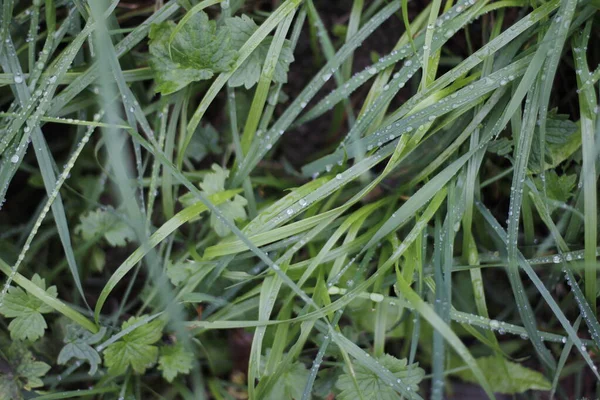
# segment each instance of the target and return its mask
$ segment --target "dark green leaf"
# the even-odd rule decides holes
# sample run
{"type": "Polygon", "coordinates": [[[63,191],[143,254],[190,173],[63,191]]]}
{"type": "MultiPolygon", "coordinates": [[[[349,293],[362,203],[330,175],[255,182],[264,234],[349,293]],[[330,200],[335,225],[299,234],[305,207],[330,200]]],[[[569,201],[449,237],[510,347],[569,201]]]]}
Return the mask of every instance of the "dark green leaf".
{"type": "Polygon", "coordinates": [[[230,31],[225,27],[217,27],[215,21],[210,21],[205,12],[198,12],[192,16],[174,36],[173,41],[169,43],[170,37],[176,25],[170,21],[153,25],[150,30],[150,65],[158,84],[156,90],[164,95],[175,92],[193,82],[212,78],[215,73],[226,72],[231,69],[236,58],[236,51],[232,49],[230,31]]]}
{"type": "MultiPolygon", "coordinates": [[[[354,371],[357,384],[363,398],[373,400],[396,400],[401,397],[394,389],[380,379],[377,374],[360,364],[354,364],[354,371]]],[[[424,371],[415,364],[407,365],[407,359],[398,359],[388,354],[386,354],[377,359],[381,366],[387,369],[405,385],[416,392],[419,388],[418,386],[424,375],[424,371]]],[[[345,366],[344,372],[337,381],[336,386],[339,391],[338,400],[353,400],[361,398],[357,392],[351,374],[345,366]]]]}
{"type": "MultiPolygon", "coordinates": [[[[524,367],[517,363],[504,360],[494,356],[482,357],[477,359],[477,363],[484,373],[494,392],[506,394],[512,394],[521,393],[530,390],[551,390],[551,384],[541,373],[524,367]],[[507,375],[504,371],[508,372],[508,377],[507,375]],[[503,367],[502,363],[506,364],[503,367]]],[[[476,383],[477,381],[470,370],[465,370],[455,374],[465,381],[476,383]]]]}

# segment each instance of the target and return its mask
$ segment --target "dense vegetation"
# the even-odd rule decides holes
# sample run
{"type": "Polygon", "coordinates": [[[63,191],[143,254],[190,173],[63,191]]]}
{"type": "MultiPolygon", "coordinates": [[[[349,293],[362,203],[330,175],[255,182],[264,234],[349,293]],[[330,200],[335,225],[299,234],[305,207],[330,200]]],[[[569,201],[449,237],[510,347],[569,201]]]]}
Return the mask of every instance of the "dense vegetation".
{"type": "Polygon", "coordinates": [[[3,0],[0,12],[0,250],[0,399],[164,399],[367,400],[467,398],[595,398],[600,397],[598,295],[598,214],[600,50],[598,0],[321,1],[317,0],[125,0],[3,0]]]}

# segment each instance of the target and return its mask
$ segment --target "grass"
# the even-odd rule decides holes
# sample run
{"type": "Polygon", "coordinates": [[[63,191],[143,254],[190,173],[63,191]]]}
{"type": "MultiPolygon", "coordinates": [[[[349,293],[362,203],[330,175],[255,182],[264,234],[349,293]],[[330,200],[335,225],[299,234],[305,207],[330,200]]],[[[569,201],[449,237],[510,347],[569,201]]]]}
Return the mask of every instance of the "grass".
{"type": "Polygon", "coordinates": [[[0,271],[6,276],[0,294],[0,398],[191,399],[438,399],[463,396],[473,389],[481,398],[594,398],[600,396],[598,296],[598,195],[600,58],[597,1],[551,0],[544,2],[470,0],[454,2],[355,1],[338,4],[308,0],[273,1],[268,5],[248,0],[143,2],[38,0],[30,2],[3,1],[0,13],[0,271]]]}

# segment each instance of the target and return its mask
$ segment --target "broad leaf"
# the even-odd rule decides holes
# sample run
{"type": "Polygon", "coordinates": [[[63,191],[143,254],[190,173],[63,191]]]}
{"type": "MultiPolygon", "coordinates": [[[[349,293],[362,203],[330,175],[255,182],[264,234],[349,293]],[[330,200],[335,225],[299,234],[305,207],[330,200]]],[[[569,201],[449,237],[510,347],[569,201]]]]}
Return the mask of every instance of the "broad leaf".
{"type": "MultiPolygon", "coordinates": [[[[152,345],[161,339],[162,334],[163,322],[159,320],[154,320],[143,325],[124,335],[121,340],[111,344],[104,350],[105,363],[108,368],[109,373],[117,375],[124,373],[130,365],[136,373],[142,374],[148,368],[155,364],[158,356],[158,347],[152,345]]],[[[142,317],[132,317],[122,325],[122,330],[126,329],[142,319],[142,317]]]]}
{"type": "Polygon", "coordinates": [[[150,30],[150,65],[157,83],[156,91],[160,92],[165,95],[175,92],[193,82],[212,78],[215,73],[225,72],[231,69],[238,53],[231,46],[231,38],[227,27],[217,27],[215,21],[211,21],[205,12],[198,12],[192,16],[174,36],[173,40],[170,44],[170,37],[174,30],[176,25],[171,21],[153,25],[150,30]]]}
{"type": "Polygon", "coordinates": [[[90,240],[98,235],[102,235],[111,246],[125,246],[127,242],[135,239],[135,234],[132,228],[116,215],[114,210],[106,210],[98,209],[85,214],[80,217],[80,224],[75,228],[75,232],[82,235],[85,240],[90,240]]]}
{"type": "Polygon", "coordinates": [[[0,400],[12,400],[21,399],[21,389],[30,390],[44,385],[41,379],[49,370],[50,366],[44,362],[36,361],[33,355],[21,341],[13,341],[5,354],[7,360],[0,360],[4,364],[0,370],[0,400]]]}
{"type": "MultiPolygon", "coordinates": [[[[200,186],[204,195],[208,196],[225,191],[225,182],[229,175],[229,171],[220,167],[218,164],[211,165],[214,172],[206,174],[203,181],[200,186]]],[[[222,213],[231,220],[236,221],[245,221],[247,217],[245,207],[248,201],[240,195],[236,195],[231,199],[226,201],[217,206],[222,213]]],[[[213,213],[210,218],[210,224],[218,235],[222,237],[227,235],[230,231],[226,224],[215,215],[213,213]]],[[[178,199],[186,207],[200,201],[189,192],[178,199]]]]}
{"type": "MultiPolygon", "coordinates": [[[[34,296],[17,287],[10,287],[5,296],[4,301],[0,307],[0,313],[9,318],[14,318],[9,325],[10,334],[12,339],[22,340],[27,339],[34,341],[43,336],[44,332],[47,327],[46,321],[42,315],[53,311],[53,309],[34,296]]],[[[51,286],[46,290],[45,280],[41,278],[37,273],[32,278],[33,283],[45,291],[49,296],[57,298],[57,290],[55,286],[51,286]]]]}
{"type": "MultiPolygon", "coordinates": [[[[559,176],[555,170],[550,170],[545,173],[546,185],[546,192],[548,197],[559,202],[566,203],[573,195],[575,186],[577,181],[577,176],[573,174],[573,175],[564,174],[559,176]]],[[[543,184],[540,178],[536,178],[535,181],[536,187],[541,191],[543,187],[543,184]]],[[[553,205],[550,205],[551,212],[557,207],[553,205]]]]}
{"type": "MultiPolygon", "coordinates": [[[[270,46],[273,38],[270,36],[264,40],[240,66],[231,77],[228,82],[229,86],[233,87],[244,86],[247,90],[254,86],[258,81],[270,46]]],[[[245,14],[240,17],[230,18],[226,20],[226,24],[230,29],[233,47],[237,49],[242,47],[250,37],[258,28],[255,22],[245,14]]],[[[286,83],[289,65],[294,59],[291,44],[288,40],[285,40],[275,67],[273,81],[277,83],[286,83]]]]}
{"type": "Polygon", "coordinates": [[[198,126],[187,148],[186,155],[194,161],[199,162],[205,158],[209,154],[217,154],[223,152],[219,145],[219,132],[209,123],[204,126],[198,126]]]}
{"type": "MultiPolygon", "coordinates": [[[[354,364],[355,378],[362,396],[362,398],[372,400],[396,400],[400,398],[399,394],[390,386],[380,379],[378,375],[360,364],[354,364]]],[[[420,388],[418,386],[424,375],[424,371],[415,364],[407,365],[407,359],[398,359],[388,354],[378,358],[378,362],[404,383],[407,387],[416,392],[420,388]]],[[[339,378],[336,384],[339,394],[335,399],[344,400],[353,400],[361,398],[357,392],[355,385],[348,369],[344,366],[344,373],[339,378]]]]}
{"type": "Polygon", "coordinates": [[[95,335],[78,325],[72,324],[67,326],[67,331],[64,340],[66,344],[59,353],[57,361],[60,364],[66,364],[70,359],[74,358],[88,362],[90,366],[89,374],[93,376],[96,372],[98,366],[101,362],[101,357],[92,345],[98,343],[104,337],[106,330],[103,326],[95,335]]]}
{"type": "MultiPolygon", "coordinates": [[[[551,384],[541,373],[524,367],[517,363],[512,362],[492,356],[478,358],[477,363],[485,375],[494,392],[506,394],[512,394],[521,393],[530,390],[551,390],[551,384]],[[503,367],[502,363],[506,364],[503,367]]],[[[465,381],[476,383],[477,381],[470,370],[464,370],[455,374],[465,381]]]]}
{"type": "Polygon", "coordinates": [[[158,369],[162,371],[162,375],[168,382],[172,382],[175,377],[179,374],[188,374],[192,367],[193,366],[194,356],[192,352],[186,350],[182,344],[180,343],[170,346],[163,346],[160,350],[159,365],[158,369]]]}
{"type": "Polygon", "coordinates": [[[299,362],[295,362],[288,367],[279,377],[279,378],[271,387],[268,393],[265,393],[264,400],[292,400],[301,399],[305,385],[309,376],[309,372],[306,368],[305,365],[299,362]]]}

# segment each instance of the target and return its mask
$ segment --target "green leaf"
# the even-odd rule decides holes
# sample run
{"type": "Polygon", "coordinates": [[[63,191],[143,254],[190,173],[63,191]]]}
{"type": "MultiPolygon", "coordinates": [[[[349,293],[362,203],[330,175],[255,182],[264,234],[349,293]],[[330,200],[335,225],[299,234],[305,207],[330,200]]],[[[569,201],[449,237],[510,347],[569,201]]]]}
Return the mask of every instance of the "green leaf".
{"type": "MultiPolygon", "coordinates": [[[[229,171],[220,167],[219,165],[213,163],[212,168],[214,172],[206,174],[203,181],[200,185],[203,194],[207,196],[213,195],[225,191],[225,182],[229,175],[229,171]]],[[[243,221],[247,219],[245,207],[248,201],[240,195],[235,195],[232,199],[228,200],[217,206],[220,211],[228,218],[233,221],[243,221]]],[[[222,237],[227,235],[230,231],[224,222],[215,215],[211,213],[210,223],[217,234],[222,237]]],[[[199,201],[193,194],[187,193],[179,198],[179,201],[186,207],[196,203],[199,201]]]]}
{"type": "Polygon", "coordinates": [[[83,328],[78,325],[71,324],[67,326],[64,341],[66,344],[59,353],[57,360],[58,364],[66,364],[72,358],[87,361],[90,365],[89,375],[95,375],[98,366],[101,362],[101,357],[92,345],[98,343],[104,337],[106,330],[103,326],[98,333],[94,334],[83,328]]]}
{"type": "MultiPolygon", "coordinates": [[[[544,168],[546,170],[553,168],[568,158],[581,147],[581,138],[578,125],[568,119],[567,115],[551,114],[546,121],[546,131],[545,140],[546,154],[544,168]]],[[[529,164],[529,168],[534,172],[538,173],[542,170],[540,168],[539,129],[537,126],[534,132],[533,144],[529,164]]]]}
{"type": "Polygon", "coordinates": [[[303,394],[304,386],[308,379],[309,373],[304,364],[299,362],[295,362],[288,367],[271,387],[271,389],[264,395],[264,400],[294,400],[301,399],[303,394]]]}
{"type": "MultiPolygon", "coordinates": [[[[477,359],[477,363],[489,382],[494,392],[506,394],[512,394],[521,393],[530,390],[551,390],[551,384],[541,373],[524,367],[517,363],[512,362],[492,356],[482,357],[477,359]],[[509,373],[507,374],[497,372],[504,369],[509,373]],[[506,364],[503,367],[502,363],[506,364]]],[[[464,370],[455,374],[465,381],[476,383],[477,381],[470,370],[464,370]]]]}
{"type": "Polygon", "coordinates": [[[186,151],[186,155],[194,161],[199,162],[209,154],[217,154],[223,152],[219,145],[219,133],[209,122],[203,127],[199,126],[196,130],[186,151]]]}
{"type": "MultiPolygon", "coordinates": [[[[566,174],[559,176],[553,168],[545,173],[546,183],[546,193],[549,198],[563,203],[567,202],[573,195],[577,180],[577,176],[574,174],[570,175],[566,174]]],[[[542,191],[543,184],[540,178],[535,178],[534,181],[538,190],[542,191]]],[[[552,211],[557,207],[550,204],[550,210],[552,211]]]]}
{"type": "Polygon", "coordinates": [[[175,34],[170,44],[170,37],[176,26],[172,21],[152,25],[149,33],[150,41],[149,49],[151,57],[149,63],[158,84],[156,90],[164,95],[173,93],[193,82],[212,78],[215,73],[226,72],[231,69],[238,53],[231,47],[231,37],[228,29],[224,26],[217,28],[216,22],[209,19],[205,12],[197,12],[175,34]]]}
{"type": "MultiPolygon", "coordinates": [[[[124,335],[121,340],[111,344],[104,350],[105,363],[108,368],[109,373],[117,375],[124,373],[130,364],[136,373],[143,374],[147,368],[155,364],[158,356],[158,347],[152,345],[161,339],[162,334],[163,322],[160,320],[154,320],[146,324],[139,326],[132,331],[124,335]]],[[[132,317],[122,325],[122,331],[143,319],[143,317],[132,317]]]]}
{"type": "Polygon", "coordinates": [[[500,139],[492,141],[488,146],[487,150],[491,152],[495,153],[501,156],[505,156],[512,153],[513,149],[513,140],[506,138],[500,138],[500,139]]]}
{"type": "Polygon", "coordinates": [[[127,242],[135,239],[135,233],[132,228],[116,215],[114,209],[113,211],[98,209],[81,216],[80,219],[81,223],[75,228],[75,232],[82,235],[85,240],[91,240],[97,235],[103,235],[107,242],[112,246],[125,246],[127,242]]]}
{"type": "MultiPolygon", "coordinates": [[[[272,41],[273,37],[270,36],[263,40],[260,44],[240,66],[233,74],[227,83],[232,87],[244,86],[247,90],[255,85],[259,80],[262,68],[272,41]]],[[[258,28],[255,22],[245,14],[240,17],[229,18],[225,22],[231,33],[232,45],[237,49],[241,48],[258,28]]],[[[273,81],[277,83],[287,83],[287,74],[290,64],[294,59],[292,48],[289,40],[285,40],[275,67],[273,81]]]]}
{"type": "MultiPolygon", "coordinates": [[[[356,382],[361,392],[362,398],[373,400],[396,400],[400,398],[399,394],[391,387],[380,379],[379,376],[361,364],[354,364],[354,370],[356,382]]],[[[387,369],[413,391],[418,391],[420,382],[424,375],[424,371],[415,364],[407,365],[407,359],[398,359],[388,354],[385,354],[377,359],[381,366],[387,369]]],[[[355,386],[354,381],[346,365],[343,373],[339,378],[336,384],[339,394],[335,399],[344,400],[354,400],[360,398],[355,386]]]]}
{"type": "MultiPolygon", "coordinates": [[[[22,340],[27,339],[34,341],[43,336],[44,331],[47,327],[46,321],[42,315],[53,311],[53,309],[37,298],[24,291],[23,289],[11,286],[5,296],[3,304],[0,307],[0,313],[9,318],[14,318],[9,325],[10,334],[12,339],[22,340]]],[[[51,286],[46,290],[45,280],[41,278],[37,273],[32,277],[32,282],[47,293],[50,297],[57,298],[57,293],[56,286],[51,286]]]]}
{"type": "Polygon", "coordinates": [[[160,350],[159,365],[158,369],[162,371],[162,375],[168,382],[172,382],[175,377],[179,374],[188,374],[191,369],[193,364],[194,356],[192,352],[186,350],[182,344],[180,343],[170,346],[163,346],[160,350]]]}
{"type": "Polygon", "coordinates": [[[0,370],[0,400],[10,400],[21,399],[21,389],[30,390],[44,385],[41,379],[49,370],[50,366],[44,362],[36,361],[33,355],[22,342],[17,340],[12,342],[5,353],[7,360],[2,360],[4,365],[0,370]]]}

